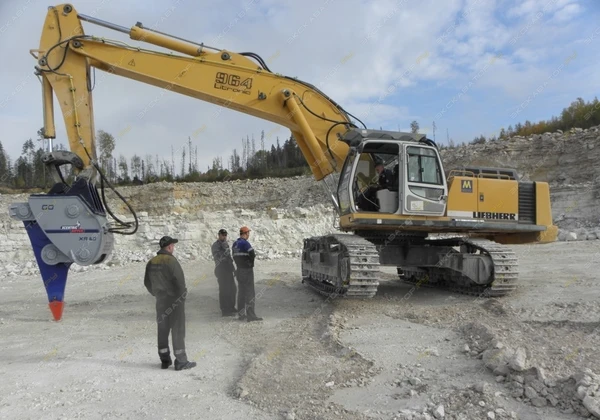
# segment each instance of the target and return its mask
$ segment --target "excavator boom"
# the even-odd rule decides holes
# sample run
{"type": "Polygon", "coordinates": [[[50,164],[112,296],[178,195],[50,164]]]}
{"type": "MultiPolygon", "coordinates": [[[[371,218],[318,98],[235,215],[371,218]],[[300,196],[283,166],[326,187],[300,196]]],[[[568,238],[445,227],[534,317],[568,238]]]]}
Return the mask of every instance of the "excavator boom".
{"type": "Polygon", "coordinates": [[[88,168],[95,157],[92,88],[90,78],[91,67],[242,112],[289,128],[318,182],[341,167],[348,152],[348,145],[338,140],[338,135],[355,126],[346,111],[314,86],[296,79],[271,72],[261,58],[253,53],[238,53],[215,49],[145,28],[139,22],[130,29],[77,13],[71,5],[65,4],[48,9],[39,49],[33,51],[38,61],[38,72],[42,75],[44,90],[44,136],[52,139],[55,135],[51,94],[56,94],[64,117],[71,151],[83,159],[84,168],[88,168]],[[153,51],[128,45],[123,42],[87,35],[83,31],[82,20],[128,34],[131,39],[166,48],[171,52],[153,51]]]}

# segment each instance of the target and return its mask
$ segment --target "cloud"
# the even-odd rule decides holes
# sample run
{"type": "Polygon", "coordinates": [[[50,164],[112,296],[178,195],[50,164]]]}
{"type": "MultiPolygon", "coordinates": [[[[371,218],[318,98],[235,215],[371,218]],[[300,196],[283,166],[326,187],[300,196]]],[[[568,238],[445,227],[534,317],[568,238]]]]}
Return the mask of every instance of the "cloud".
{"type": "Polygon", "coordinates": [[[555,13],[553,20],[557,22],[567,22],[571,20],[576,16],[579,15],[582,10],[581,6],[578,4],[572,3],[568,4],[560,10],[555,13]]]}
{"type": "Polygon", "coordinates": [[[409,107],[405,106],[395,106],[382,103],[357,102],[355,103],[350,103],[348,108],[352,109],[354,114],[359,118],[369,127],[379,128],[379,126],[383,126],[389,129],[395,129],[399,121],[404,121],[410,118],[409,107]]]}
{"type": "Polygon", "coordinates": [[[524,0],[526,1],[515,2],[514,6],[509,8],[507,12],[507,16],[512,18],[529,19],[533,17],[537,17],[550,14],[551,15],[564,8],[573,6],[576,0],[524,0]]]}

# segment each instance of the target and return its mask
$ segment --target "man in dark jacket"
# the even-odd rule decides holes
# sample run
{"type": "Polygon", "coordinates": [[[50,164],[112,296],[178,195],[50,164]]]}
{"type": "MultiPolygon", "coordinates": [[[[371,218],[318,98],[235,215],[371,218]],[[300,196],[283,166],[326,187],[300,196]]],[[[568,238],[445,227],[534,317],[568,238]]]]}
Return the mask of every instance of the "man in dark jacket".
{"type": "Polygon", "coordinates": [[[237,312],[235,306],[237,289],[234,278],[234,273],[235,269],[228,242],[227,241],[227,231],[221,228],[218,233],[218,240],[213,243],[211,249],[212,255],[215,262],[215,268],[214,273],[217,278],[219,287],[219,300],[222,316],[235,316],[237,312]]]}
{"type": "Polygon", "coordinates": [[[175,245],[179,240],[164,235],[159,242],[160,249],[155,256],[146,265],[144,284],[148,292],[156,298],[156,306],[158,333],[158,352],[162,369],[167,369],[172,363],[169,346],[169,334],[172,334],[173,351],[175,356],[175,370],[189,369],[195,367],[197,363],[188,360],[185,347],[185,313],[184,306],[187,294],[185,278],[181,265],[173,254],[175,245]]]}
{"type": "Polygon", "coordinates": [[[393,173],[390,169],[386,169],[381,159],[375,159],[375,169],[377,173],[377,183],[373,185],[368,186],[358,198],[358,205],[361,210],[366,211],[371,211],[375,212],[379,211],[380,206],[379,206],[377,198],[377,191],[381,189],[389,189],[393,187],[394,183],[394,177],[393,173]]]}
{"type": "Polygon", "coordinates": [[[263,320],[257,316],[255,312],[255,299],[254,276],[253,270],[255,257],[255,251],[248,241],[250,233],[250,229],[245,226],[240,229],[240,237],[234,243],[232,247],[233,258],[237,267],[237,277],[239,289],[238,300],[239,320],[247,320],[247,322],[258,321],[263,320]]]}
{"type": "Polygon", "coordinates": [[[393,177],[393,173],[390,169],[386,169],[382,162],[378,162],[375,168],[378,174],[378,184],[379,188],[384,189],[390,189],[393,185],[394,180],[393,177]]]}

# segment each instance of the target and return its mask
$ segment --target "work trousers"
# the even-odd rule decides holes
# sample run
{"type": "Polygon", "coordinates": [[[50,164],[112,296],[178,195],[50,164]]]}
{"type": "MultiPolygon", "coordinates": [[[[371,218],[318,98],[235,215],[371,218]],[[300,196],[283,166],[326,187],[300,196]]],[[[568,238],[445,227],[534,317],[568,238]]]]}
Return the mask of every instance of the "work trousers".
{"type": "Polygon", "coordinates": [[[237,273],[238,286],[239,290],[238,297],[238,314],[241,316],[246,316],[249,318],[256,318],[257,316],[255,312],[255,292],[253,268],[238,268],[237,273]]]}
{"type": "Polygon", "coordinates": [[[181,363],[185,363],[188,361],[185,346],[185,297],[181,297],[162,296],[156,298],[157,325],[158,341],[158,351],[161,361],[171,361],[169,345],[169,334],[172,334],[172,340],[173,352],[177,360],[181,363]]]}
{"type": "Polygon", "coordinates": [[[223,314],[227,315],[235,312],[236,308],[235,309],[237,289],[235,282],[233,273],[229,267],[223,267],[223,270],[217,267],[215,271],[219,287],[219,300],[220,308],[223,314]]]}

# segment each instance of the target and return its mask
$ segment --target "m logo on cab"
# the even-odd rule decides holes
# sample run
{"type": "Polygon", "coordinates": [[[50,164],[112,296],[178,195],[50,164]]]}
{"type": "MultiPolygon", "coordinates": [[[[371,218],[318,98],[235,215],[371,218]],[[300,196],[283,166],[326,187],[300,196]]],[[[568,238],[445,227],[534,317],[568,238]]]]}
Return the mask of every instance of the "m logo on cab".
{"type": "Polygon", "coordinates": [[[473,193],[472,186],[472,181],[470,180],[462,180],[461,185],[461,192],[473,193]]]}

